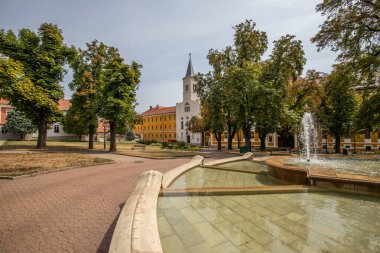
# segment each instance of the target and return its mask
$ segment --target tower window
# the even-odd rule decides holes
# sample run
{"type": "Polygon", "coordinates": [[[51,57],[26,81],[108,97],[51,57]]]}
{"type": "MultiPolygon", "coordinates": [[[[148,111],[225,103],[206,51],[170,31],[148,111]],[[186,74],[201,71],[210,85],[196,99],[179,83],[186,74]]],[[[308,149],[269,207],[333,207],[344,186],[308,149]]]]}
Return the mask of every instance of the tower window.
{"type": "Polygon", "coordinates": [[[189,91],[189,86],[187,85],[185,85],[185,91],[189,91]]]}
{"type": "Polygon", "coordinates": [[[190,112],[190,107],[189,103],[185,103],[184,110],[186,112],[190,112]]]}

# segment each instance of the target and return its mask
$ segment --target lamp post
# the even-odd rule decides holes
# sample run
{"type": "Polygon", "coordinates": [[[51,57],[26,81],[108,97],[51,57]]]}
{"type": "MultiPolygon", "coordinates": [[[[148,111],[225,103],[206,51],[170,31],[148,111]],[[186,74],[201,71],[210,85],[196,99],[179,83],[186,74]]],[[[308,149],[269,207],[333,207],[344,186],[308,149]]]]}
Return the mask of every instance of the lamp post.
{"type": "Polygon", "coordinates": [[[246,143],[249,143],[249,146],[245,148],[247,149],[246,152],[250,152],[251,150],[251,125],[252,123],[250,119],[248,122],[248,131],[249,129],[248,134],[247,138],[248,136],[248,142],[246,143]]]}
{"type": "Polygon", "coordinates": [[[103,126],[103,139],[104,143],[103,147],[103,151],[106,151],[106,136],[107,128],[109,125],[108,121],[104,119],[102,120],[103,126]]]}

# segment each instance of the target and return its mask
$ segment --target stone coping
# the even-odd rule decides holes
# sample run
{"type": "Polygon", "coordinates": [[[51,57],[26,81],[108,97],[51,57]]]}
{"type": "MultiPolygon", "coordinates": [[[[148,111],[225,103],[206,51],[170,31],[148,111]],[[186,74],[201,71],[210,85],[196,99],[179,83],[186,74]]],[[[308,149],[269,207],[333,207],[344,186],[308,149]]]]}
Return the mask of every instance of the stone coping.
{"type": "Polygon", "coordinates": [[[310,186],[302,185],[283,185],[279,186],[263,186],[241,187],[215,187],[199,188],[177,189],[161,189],[160,196],[168,196],[172,197],[181,196],[200,196],[231,195],[235,195],[258,194],[265,194],[288,193],[294,193],[317,192],[321,192],[327,191],[324,189],[310,186]]]}
{"type": "Polygon", "coordinates": [[[157,216],[156,212],[157,206],[157,199],[160,191],[162,180],[162,173],[157,171],[150,170],[141,174],[135,189],[129,198],[121,212],[116,225],[109,250],[110,253],[135,253],[139,252],[152,253],[163,253],[157,225],[157,216]]]}
{"type": "Polygon", "coordinates": [[[335,170],[328,168],[303,168],[301,167],[284,165],[283,159],[287,157],[280,157],[270,158],[265,161],[266,165],[267,164],[281,169],[297,171],[307,172],[307,178],[321,178],[335,180],[339,180],[343,181],[361,183],[359,182],[367,183],[380,184],[380,176],[370,176],[357,174],[341,173],[335,171],[335,170]]]}
{"type": "Polygon", "coordinates": [[[191,161],[187,163],[177,167],[167,172],[163,175],[162,184],[162,188],[168,188],[171,183],[179,176],[186,171],[197,166],[203,165],[204,159],[202,156],[197,155],[196,157],[195,155],[191,161]]]}
{"type": "Polygon", "coordinates": [[[205,163],[204,165],[210,166],[223,164],[226,163],[238,161],[245,160],[249,160],[253,158],[253,154],[252,152],[248,152],[243,155],[244,156],[230,158],[222,159],[209,162],[205,163]]]}

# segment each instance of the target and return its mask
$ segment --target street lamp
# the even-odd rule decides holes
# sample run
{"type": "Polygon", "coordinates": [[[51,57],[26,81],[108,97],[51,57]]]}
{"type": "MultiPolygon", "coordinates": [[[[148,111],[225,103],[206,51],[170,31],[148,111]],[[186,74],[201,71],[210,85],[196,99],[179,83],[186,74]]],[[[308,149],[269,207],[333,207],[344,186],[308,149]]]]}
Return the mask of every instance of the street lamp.
{"type": "Polygon", "coordinates": [[[109,122],[107,120],[103,119],[101,121],[103,125],[103,138],[104,144],[103,151],[106,151],[106,135],[107,129],[109,126],[109,122]]]}

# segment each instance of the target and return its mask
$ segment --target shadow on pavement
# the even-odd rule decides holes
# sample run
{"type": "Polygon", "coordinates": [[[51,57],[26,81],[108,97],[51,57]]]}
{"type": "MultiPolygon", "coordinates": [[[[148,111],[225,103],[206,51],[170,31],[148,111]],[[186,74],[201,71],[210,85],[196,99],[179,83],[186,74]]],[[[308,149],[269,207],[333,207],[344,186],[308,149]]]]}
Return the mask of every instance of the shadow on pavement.
{"type": "Polygon", "coordinates": [[[120,210],[119,211],[119,212],[108,229],[103,238],[97,250],[97,253],[106,253],[108,252],[114,230],[120,214],[125,204],[126,203],[123,203],[119,205],[120,210]]]}

